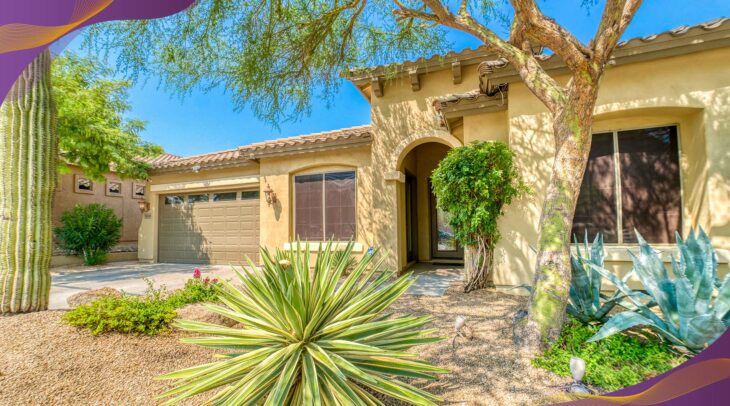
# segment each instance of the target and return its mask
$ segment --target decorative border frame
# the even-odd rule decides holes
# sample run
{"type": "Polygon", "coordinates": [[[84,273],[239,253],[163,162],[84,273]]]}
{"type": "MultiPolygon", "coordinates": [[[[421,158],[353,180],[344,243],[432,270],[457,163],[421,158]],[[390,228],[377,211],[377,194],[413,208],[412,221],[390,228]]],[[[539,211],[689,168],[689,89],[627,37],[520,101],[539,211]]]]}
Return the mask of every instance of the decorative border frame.
{"type": "Polygon", "coordinates": [[[105,185],[105,194],[106,196],[115,197],[122,197],[123,195],[123,182],[119,180],[111,180],[107,179],[105,185]],[[119,188],[118,192],[111,192],[110,187],[110,185],[114,184],[118,184],[119,188]]]}
{"type": "Polygon", "coordinates": [[[144,200],[145,199],[146,189],[146,185],[145,183],[137,182],[133,182],[132,184],[131,197],[134,199],[144,200]],[[143,192],[141,196],[136,193],[139,187],[141,187],[143,192]]]}
{"type": "Polygon", "coordinates": [[[95,183],[90,179],[83,175],[79,174],[74,174],[74,192],[81,194],[95,194],[95,183]],[[83,189],[79,187],[79,182],[83,180],[88,181],[91,189],[83,189]]]}

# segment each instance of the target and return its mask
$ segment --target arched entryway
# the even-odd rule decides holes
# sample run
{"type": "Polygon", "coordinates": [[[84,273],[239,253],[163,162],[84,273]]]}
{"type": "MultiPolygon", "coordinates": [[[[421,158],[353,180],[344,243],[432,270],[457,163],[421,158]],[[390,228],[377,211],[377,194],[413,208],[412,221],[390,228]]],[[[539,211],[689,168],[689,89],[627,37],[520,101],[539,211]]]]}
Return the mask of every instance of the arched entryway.
{"type": "Polygon", "coordinates": [[[463,249],[456,241],[448,222],[447,214],[436,207],[435,199],[431,191],[430,178],[433,171],[453,146],[440,140],[420,142],[402,155],[397,170],[401,175],[398,191],[398,218],[400,263],[407,267],[417,263],[463,263],[463,249]]]}

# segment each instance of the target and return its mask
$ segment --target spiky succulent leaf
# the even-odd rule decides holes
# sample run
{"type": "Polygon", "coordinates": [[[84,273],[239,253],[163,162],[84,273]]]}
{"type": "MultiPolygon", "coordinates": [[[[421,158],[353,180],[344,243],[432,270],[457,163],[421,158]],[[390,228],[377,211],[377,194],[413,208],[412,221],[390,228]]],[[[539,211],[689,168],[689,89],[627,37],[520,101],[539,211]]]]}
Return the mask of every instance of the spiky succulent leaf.
{"type": "Polygon", "coordinates": [[[204,336],[181,339],[187,343],[233,351],[220,355],[223,360],[162,375],[160,379],[178,379],[177,385],[159,396],[169,405],[210,390],[219,390],[209,401],[216,404],[302,404],[306,405],[333,404],[376,405],[382,403],[370,393],[377,392],[410,404],[431,405],[440,400],[436,396],[400,381],[397,377],[430,379],[449,371],[417,360],[417,354],[409,351],[413,346],[443,340],[431,335],[435,330],[420,330],[431,318],[427,316],[394,316],[381,314],[411,286],[413,279],[406,275],[393,281],[393,272],[380,272],[380,263],[372,264],[374,255],[368,255],[358,262],[351,261],[352,244],[348,245],[343,254],[337,254],[330,243],[317,254],[314,266],[311,271],[309,246],[298,244],[289,251],[278,251],[273,255],[265,249],[261,250],[262,268],[255,271],[251,266],[238,273],[240,288],[224,280],[220,286],[219,297],[223,305],[206,305],[209,310],[243,324],[239,329],[192,321],[178,321],[176,326],[204,336]]]}
{"type": "Polygon", "coordinates": [[[661,314],[655,314],[648,306],[652,303],[647,303],[638,296],[629,294],[630,290],[626,283],[604,269],[591,266],[615,285],[633,305],[630,312],[625,312],[611,318],[590,341],[594,341],[634,326],[644,325],[653,329],[664,338],[677,345],[683,346],[692,351],[700,351],[713,342],[726,331],[730,321],[728,314],[730,307],[730,278],[726,277],[721,284],[717,279],[717,257],[706,234],[701,229],[697,237],[692,230],[685,242],[677,235],[677,248],[679,255],[679,261],[672,257],[673,280],[669,275],[659,254],[637,233],[640,248],[638,255],[630,253],[634,266],[633,270],[654,302],[658,304],[661,314]],[[714,292],[714,287],[718,287],[717,293],[714,292]]]}

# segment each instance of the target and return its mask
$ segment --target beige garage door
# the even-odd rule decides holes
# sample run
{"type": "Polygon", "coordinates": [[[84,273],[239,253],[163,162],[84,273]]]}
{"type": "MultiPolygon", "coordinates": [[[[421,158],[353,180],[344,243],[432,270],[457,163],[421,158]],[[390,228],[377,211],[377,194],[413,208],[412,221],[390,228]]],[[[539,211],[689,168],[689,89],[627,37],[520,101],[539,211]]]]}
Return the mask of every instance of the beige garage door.
{"type": "Polygon", "coordinates": [[[230,191],[167,195],[161,197],[159,223],[159,261],[181,263],[244,264],[247,256],[258,264],[259,232],[259,191],[230,191]]]}

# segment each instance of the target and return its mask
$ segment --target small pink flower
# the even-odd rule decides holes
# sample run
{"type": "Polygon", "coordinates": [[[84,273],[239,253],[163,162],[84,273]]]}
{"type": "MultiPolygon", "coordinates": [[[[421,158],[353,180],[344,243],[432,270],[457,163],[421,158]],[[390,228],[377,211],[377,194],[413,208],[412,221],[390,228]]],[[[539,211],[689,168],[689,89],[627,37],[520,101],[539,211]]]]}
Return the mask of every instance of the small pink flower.
{"type": "Polygon", "coordinates": [[[204,279],[204,283],[207,284],[210,282],[210,278],[208,277],[207,277],[204,279]]]}
{"type": "Polygon", "coordinates": [[[199,268],[195,268],[193,274],[193,278],[197,279],[201,278],[201,272],[199,268]]]}
{"type": "Polygon", "coordinates": [[[213,284],[218,283],[218,279],[216,278],[215,277],[212,281],[213,284]]]}

